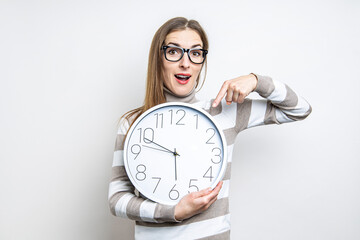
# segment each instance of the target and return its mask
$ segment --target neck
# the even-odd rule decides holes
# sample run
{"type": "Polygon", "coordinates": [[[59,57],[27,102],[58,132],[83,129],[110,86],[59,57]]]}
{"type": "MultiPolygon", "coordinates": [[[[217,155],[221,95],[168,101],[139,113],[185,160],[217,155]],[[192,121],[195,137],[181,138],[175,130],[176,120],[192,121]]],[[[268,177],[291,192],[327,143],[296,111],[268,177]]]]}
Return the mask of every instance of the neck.
{"type": "Polygon", "coordinates": [[[180,102],[189,103],[193,103],[198,101],[195,96],[195,87],[187,94],[182,96],[178,95],[177,95],[172,92],[166,87],[164,85],[164,93],[166,100],[166,102],[180,102]]]}

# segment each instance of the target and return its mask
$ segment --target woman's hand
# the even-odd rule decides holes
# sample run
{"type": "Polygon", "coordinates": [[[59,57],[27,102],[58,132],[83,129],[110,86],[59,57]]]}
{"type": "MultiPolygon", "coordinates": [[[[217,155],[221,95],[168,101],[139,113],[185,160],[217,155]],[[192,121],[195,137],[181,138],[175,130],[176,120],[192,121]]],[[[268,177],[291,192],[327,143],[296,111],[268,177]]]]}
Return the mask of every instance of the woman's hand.
{"type": "Polygon", "coordinates": [[[190,193],[182,198],[179,203],[175,206],[175,219],[180,221],[189,218],[206,210],[217,200],[217,197],[222,186],[223,182],[221,180],[213,190],[210,189],[210,188],[195,192],[190,193]]]}
{"type": "Polygon", "coordinates": [[[257,84],[257,79],[255,75],[253,74],[248,74],[250,75],[242,76],[238,77],[224,82],[222,87],[219,92],[212,105],[212,107],[216,107],[221,101],[222,98],[226,95],[225,99],[228,105],[232,102],[242,103],[244,100],[246,96],[247,96],[256,88],[257,84]]]}

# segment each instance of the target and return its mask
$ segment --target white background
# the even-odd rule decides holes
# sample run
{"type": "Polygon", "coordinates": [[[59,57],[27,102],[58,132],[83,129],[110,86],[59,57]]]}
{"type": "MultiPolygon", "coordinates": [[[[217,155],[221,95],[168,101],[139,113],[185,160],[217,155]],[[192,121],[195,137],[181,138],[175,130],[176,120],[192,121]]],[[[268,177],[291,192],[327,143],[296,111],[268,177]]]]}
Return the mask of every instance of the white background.
{"type": "Polygon", "coordinates": [[[354,1],[149,1],[38,1],[0,0],[0,11],[0,239],[133,239],[133,225],[131,221],[113,217],[108,208],[107,195],[118,118],[125,112],[141,105],[143,100],[149,46],[153,35],[160,25],[172,17],[181,16],[198,20],[208,33],[210,44],[208,59],[208,76],[204,87],[199,93],[201,97],[214,98],[224,80],[253,72],[285,82],[311,103],[314,112],[305,121],[277,126],[260,127],[244,131],[238,137],[233,161],[231,191],[232,239],[317,240],[355,240],[360,239],[360,190],[359,135],[360,101],[358,96],[360,85],[360,1],[354,1]]]}

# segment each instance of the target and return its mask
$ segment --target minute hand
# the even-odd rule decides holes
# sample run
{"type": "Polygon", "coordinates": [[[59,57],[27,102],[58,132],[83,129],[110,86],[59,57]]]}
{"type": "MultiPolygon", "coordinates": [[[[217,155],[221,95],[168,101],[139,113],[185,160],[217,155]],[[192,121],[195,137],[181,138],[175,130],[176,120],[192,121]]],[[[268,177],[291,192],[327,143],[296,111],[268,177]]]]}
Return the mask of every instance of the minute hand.
{"type": "Polygon", "coordinates": [[[176,155],[181,156],[176,152],[174,152],[164,147],[159,144],[154,142],[154,141],[151,140],[146,138],[145,136],[144,139],[145,140],[146,140],[162,148],[166,150],[174,155],[176,155]]]}

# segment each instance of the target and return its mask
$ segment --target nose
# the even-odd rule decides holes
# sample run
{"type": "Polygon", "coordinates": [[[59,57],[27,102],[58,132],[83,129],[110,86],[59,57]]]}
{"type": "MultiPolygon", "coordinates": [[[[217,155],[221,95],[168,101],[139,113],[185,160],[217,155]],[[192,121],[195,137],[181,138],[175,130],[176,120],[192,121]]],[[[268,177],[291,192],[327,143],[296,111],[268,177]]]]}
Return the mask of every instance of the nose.
{"type": "Polygon", "coordinates": [[[185,52],[181,60],[180,61],[180,67],[185,68],[189,68],[191,63],[188,55],[188,52],[185,52]]]}

